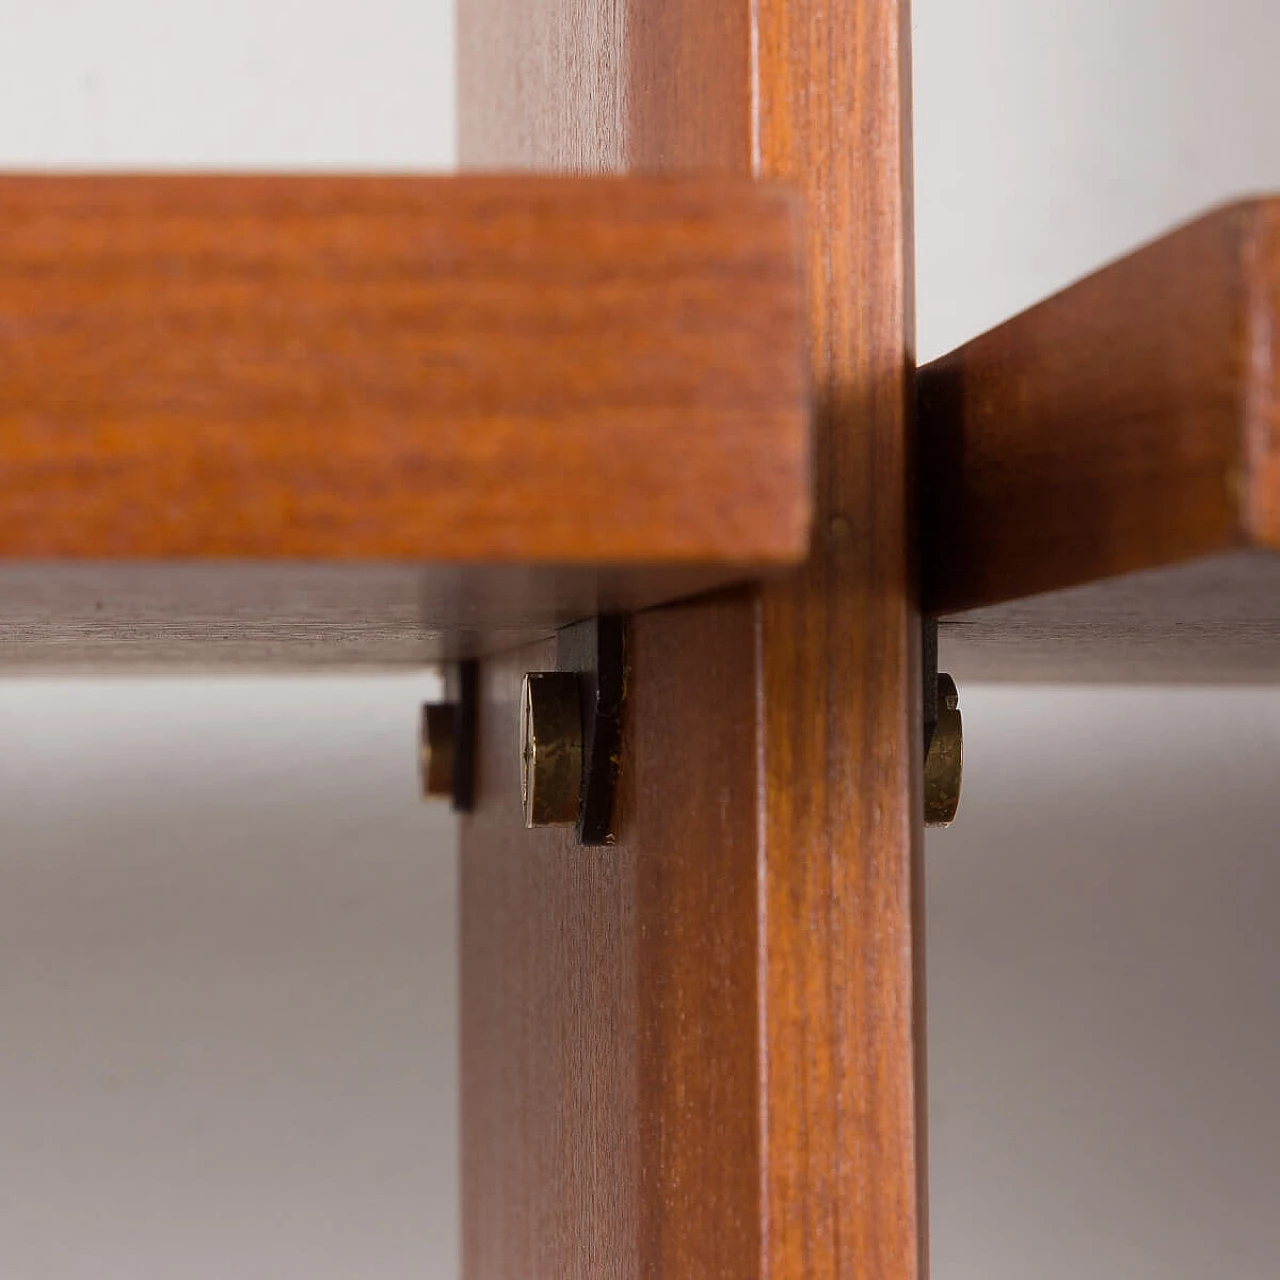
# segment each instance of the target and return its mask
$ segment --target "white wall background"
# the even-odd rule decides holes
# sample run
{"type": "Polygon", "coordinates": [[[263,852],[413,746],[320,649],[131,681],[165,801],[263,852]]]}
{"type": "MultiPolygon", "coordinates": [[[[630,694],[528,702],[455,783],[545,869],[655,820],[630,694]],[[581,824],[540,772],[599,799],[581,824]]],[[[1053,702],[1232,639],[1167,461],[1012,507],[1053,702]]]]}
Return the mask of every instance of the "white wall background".
{"type": "Polygon", "coordinates": [[[937,1280],[1269,1280],[1280,1272],[1280,1103],[1280,943],[1277,939],[1280,698],[1247,690],[1036,691],[964,690],[969,777],[958,825],[928,840],[932,1239],[937,1280]]]}
{"type": "Polygon", "coordinates": [[[1228,198],[1280,187],[1280,80],[1274,68],[1280,41],[1280,5],[1264,0],[912,0],[914,25],[918,330],[921,360],[937,356],[1181,220],[1228,198]]]}
{"type": "Polygon", "coordinates": [[[453,4],[448,0],[220,0],[216,5],[167,0],[0,0],[0,162],[9,168],[316,169],[439,169],[452,167],[455,155],[453,4]]]}
{"type": "MultiPolygon", "coordinates": [[[[416,706],[433,685],[425,676],[260,680],[0,680],[0,1160],[0,1276],[65,1278],[447,1276],[456,1274],[455,856],[449,819],[417,804],[414,777],[416,706]]],[[[968,786],[959,826],[929,839],[934,1274],[941,1279],[1270,1277],[1280,1264],[1277,1013],[1276,760],[1280,698],[1246,691],[966,690],[968,786]]],[[[1280,182],[1280,9],[1262,0],[915,0],[920,354],[935,355],[1208,202],[1280,182]]],[[[444,0],[230,0],[204,7],[161,0],[0,0],[0,167],[441,168],[452,163],[452,12],[444,0]]]]}
{"type": "Polygon", "coordinates": [[[456,878],[451,822],[417,803],[415,713],[431,680],[410,676],[374,679],[46,680],[0,681],[0,1277],[15,1280],[256,1280],[456,1276],[456,878]]]}

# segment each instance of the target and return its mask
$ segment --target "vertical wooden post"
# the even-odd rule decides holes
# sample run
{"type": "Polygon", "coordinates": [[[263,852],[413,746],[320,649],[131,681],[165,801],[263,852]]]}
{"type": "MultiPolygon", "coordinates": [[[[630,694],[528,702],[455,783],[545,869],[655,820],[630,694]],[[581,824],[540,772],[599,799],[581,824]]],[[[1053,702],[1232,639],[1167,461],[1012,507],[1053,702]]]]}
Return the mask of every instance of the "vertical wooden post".
{"type": "Polygon", "coordinates": [[[926,1272],[919,896],[917,617],[910,510],[911,261],[908,18],[901,0],[460,0],[461,156],[466,167],[584,170],[721,169],[787,178],[804,190],[808,213],[811,342],[818,427],[814,556],[793,580],[635,618],[619,846],[582,850],[561,834],[521,829],[514,739],[519,675],[550,663],[549,645],[485,664],[479,811],[464,823],[462,846],[464,1251],[468,1277],[868,1277],[915,1280],[926,1272]]]}

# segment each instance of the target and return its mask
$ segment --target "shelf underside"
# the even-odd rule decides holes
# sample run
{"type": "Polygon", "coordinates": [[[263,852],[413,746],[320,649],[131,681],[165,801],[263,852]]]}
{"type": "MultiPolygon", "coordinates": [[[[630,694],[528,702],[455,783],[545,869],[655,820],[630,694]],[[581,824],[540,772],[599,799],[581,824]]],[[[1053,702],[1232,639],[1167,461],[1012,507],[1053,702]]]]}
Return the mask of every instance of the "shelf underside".
{"type": "Polygon", "coordinates": [[[1273,683],[1280,679],[1280,556],[1264,551],[1242,550],[981,609],[941,622],[939,637],[939,663],[958,680],[1011,682],[1238,683],[1273,683]]]}
{"type": "Polygon", "coordinates": [[[682,567],[601,571],[575,566],[434,567],[396,564],[252,563],[195,563],[177,564],[65,562],[0,565],[0,673],[137,669],[258,670],[321,667],[400,667],[505,650],[551,635],[559,625],[601,613],[629,612],[658,600],[698,595],[721,584],[725,570],[682,567]]]}

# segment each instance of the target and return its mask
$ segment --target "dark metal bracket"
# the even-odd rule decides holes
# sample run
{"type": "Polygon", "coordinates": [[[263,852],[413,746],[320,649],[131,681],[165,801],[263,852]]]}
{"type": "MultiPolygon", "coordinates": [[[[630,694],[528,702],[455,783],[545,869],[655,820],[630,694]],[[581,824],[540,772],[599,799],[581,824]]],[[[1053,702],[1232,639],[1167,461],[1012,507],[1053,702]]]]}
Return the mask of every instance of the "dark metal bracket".
{"type": "Polygon", "coordinates": [[[943,827],[951,825],[958,809],[963,775],[963,727],[956,686],[951,676],[938,671],[938,623],[927,618],[923,623],[922,640],[922,691],[924,758],[924,814],[926,827],[943,827]]]}
{"type": "Polygon", "coordinates": [[[924,754],[927,758],[938,724],[939,699],[938,694],[938,622],[927,618],[922,621],[922,685],[924,754]]]}
{"type": "Polygon", "coordinates": [[[479,664],[474,660],[465,660],[449,666],[445,677],[446,695],[454,710],[454,761],[451,802],[454,812],[467,813],[474,807],[476,747],[478,716],[479,664]]]}
{"type": "Polygon", "coordinates": [[[626,699],[626,630],[623,618],[607,614],[561,628],[557,635],[557,671],[577,675],[582,721],[582,776],[577,825],[578,841],[585,846],[603,846],[615,843],[615,798],[621,761],[623,718],[626,699]]]}
{"type": "Polygon", "coordinates": [[[430,800],[449,799],[455,812],[470,813],[474,803],[479,674],[478,663],[472,659],[448,665],[445,671],[445,699],[423,706],[420,746],[421,785],[424,796],[430,800]]]}

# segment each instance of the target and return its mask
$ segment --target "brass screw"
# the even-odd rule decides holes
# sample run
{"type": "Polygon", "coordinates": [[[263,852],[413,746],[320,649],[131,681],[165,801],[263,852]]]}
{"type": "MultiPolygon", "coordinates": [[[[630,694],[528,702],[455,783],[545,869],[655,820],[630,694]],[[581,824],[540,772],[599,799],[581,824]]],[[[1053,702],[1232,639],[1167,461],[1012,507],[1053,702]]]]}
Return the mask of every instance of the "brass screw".
{"type": "Polygon", "coordinates": [[[423,796],[430,799],[451,799],[453,792],[455,757],[456,709],[452,703],[424,704],[422,716],[420,744],[420,767],[423,796]]]}
{"type": "Polygon", "coordinates": [[[571,673],[530,673],[524,677],[521,702],[520,731],[522,794],[526,828],[575,825],[578,817],[583,769],[583,731],[578,677],[571,673]]]}
{"type": "Polygon", "coordinates": [[[929,827],[948,827],[954,822],[960,799],[963,770],[963,729],[956,685],[949,675],[938,674],[938,720],[924,765],[925,824],[929,827]]]}

